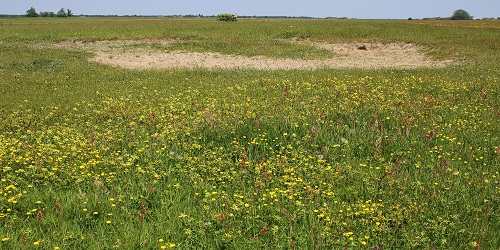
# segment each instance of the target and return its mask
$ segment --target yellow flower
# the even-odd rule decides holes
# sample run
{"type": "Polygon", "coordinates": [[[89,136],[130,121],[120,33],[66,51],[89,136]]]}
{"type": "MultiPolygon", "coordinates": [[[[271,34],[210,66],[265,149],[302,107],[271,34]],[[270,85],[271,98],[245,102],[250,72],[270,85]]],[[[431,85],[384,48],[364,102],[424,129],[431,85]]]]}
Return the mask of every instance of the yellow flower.
{"type": "Polygon", "coordinates": [[[7,237],[4,238],[3,237],[1,241],[4,242],[8,241],[11,239],[7,237]]]}

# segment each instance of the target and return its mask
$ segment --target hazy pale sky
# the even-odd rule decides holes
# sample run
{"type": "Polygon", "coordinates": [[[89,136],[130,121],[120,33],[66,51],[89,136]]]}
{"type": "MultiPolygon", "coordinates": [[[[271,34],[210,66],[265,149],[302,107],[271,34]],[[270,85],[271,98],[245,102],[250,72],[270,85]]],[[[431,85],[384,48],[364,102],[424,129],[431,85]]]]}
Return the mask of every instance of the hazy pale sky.
{"type": "Polygon", "coordinates": [[[93,15],[185,15],[189,14],[216,15],[220,13],[234,13],[238,15],[279,16],[341,17],[375,19],[399,19],[433,17],[449,17],[456,9],[464,9],[475,18],[494,17],[500,17],[500,0],[306,0],[211,0],[120,0],[1,0],[0,14],[25,14],[30,7],[34,7],[38,12],[42,11],[57,12],[62,8],[69,9],[76,15],[82,14],[93,15]]]}

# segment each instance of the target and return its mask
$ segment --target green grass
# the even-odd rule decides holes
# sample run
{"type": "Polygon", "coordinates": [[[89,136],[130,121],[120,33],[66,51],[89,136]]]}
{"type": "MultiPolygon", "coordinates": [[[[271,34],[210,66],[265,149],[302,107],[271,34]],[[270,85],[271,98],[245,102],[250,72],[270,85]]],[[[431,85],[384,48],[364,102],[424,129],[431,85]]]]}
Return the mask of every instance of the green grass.
{"type": "Polygon", "coordinates": [[[83,247],[91,249],[155,249],[173,247],[183,249],[374,249],[473,249],[479,241],[483,249],[496,249],[500,245],[499,216],[500,114],[499,21],[448,22],[440,21],[241,20],[229,23],[205,19],[83,18],[59,19],[16,19],[0,19],[0,177],[0,249],[77,249],[83,247]],[[427,46],[433,58],[464,61],[458,65],[438,69],[324,70],[265,71],[249,70],[127,70],[88,62],[89,52],[46,47],[41,45],[66,40],[142,39],[173,38],[183,42],[173,45],[186,50],[296,58],[324,58],[327,52],[296,45],[290,47],[285,40],[290,38],[332,42],[410,42],[427,46]]]}

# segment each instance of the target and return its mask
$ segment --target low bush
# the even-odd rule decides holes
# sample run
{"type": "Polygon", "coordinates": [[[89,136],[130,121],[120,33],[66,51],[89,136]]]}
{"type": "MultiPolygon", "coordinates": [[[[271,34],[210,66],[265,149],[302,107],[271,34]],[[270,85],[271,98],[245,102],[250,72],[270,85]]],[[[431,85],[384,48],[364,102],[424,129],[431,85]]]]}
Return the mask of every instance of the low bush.
{"type": "Polygon", "coordinates": [[[222,21],[237,21],[237,16],[234,14],[229,14],[223,13],[225,14],[221,14],[217,15],[217,20],[222,21]]]}

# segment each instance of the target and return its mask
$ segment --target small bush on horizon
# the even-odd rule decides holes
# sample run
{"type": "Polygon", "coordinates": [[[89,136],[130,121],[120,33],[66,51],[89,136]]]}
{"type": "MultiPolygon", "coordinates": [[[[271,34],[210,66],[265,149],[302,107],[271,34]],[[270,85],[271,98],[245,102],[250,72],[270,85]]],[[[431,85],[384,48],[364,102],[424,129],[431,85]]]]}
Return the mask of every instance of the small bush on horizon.
{"type": "Polygon", "coordinates": [[[237,15],[233,14],[221,13],[223,14],[218,14],[217,16],[217,20],[222,21],[237,21],[237,15]]]}
{"type": "Polygon", "coordinates": [[[452,20],[473,20],[473,16],[472,16],[466,11],[462,9],[461,9],[454,11],[453,15],[449,18],[452,20]]]}

